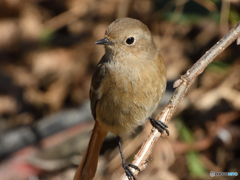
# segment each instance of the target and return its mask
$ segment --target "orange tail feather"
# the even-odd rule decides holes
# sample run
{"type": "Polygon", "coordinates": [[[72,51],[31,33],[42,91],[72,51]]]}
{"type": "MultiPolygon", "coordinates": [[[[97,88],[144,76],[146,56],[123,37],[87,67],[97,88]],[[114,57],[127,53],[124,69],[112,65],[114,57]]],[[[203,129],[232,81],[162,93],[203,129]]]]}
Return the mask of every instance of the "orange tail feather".
{"type": "Polygon", "coordinates": [[[96,121],[91,137],[89,142],[88,147],[84,156],[82,159],[81,163],[79,165],[74,177],[74,180],[92,180],[94,177],[96,172],[98,160],[98,158],[100,151],[102,145],[104,141],[107,134],[107,132],[100,127],[97,121],[96,121]]]}

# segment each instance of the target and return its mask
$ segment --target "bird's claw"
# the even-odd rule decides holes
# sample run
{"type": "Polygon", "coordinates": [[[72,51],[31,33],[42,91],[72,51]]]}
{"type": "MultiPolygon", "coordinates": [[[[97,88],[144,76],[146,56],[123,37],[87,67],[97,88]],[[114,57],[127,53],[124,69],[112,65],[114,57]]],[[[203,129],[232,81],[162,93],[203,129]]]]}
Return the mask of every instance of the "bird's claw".
{"type": "Polygon", "coordinates": [[[125,171],[126,175],[127,176],[129,180],[131,180],[132,177],[134,180],[137,180],[134,174],[130,168],[130,167],[135,169],[136,170],[140,171],[139,167],[135,165],[130,163],[128,164],[127,165],[124,161],[123,163],[123,167],[125,171]]]}
{"type": "Polygon", "coordinates": [[[165,130],[166,132],[169,137],[169,132],[167,128],[168,128],[168,126],[162,122],[153,118],[149,117],[148,120],[149,118],[150,122],[154,128],[155,127],[160,133],[163,133],[165,130]]]}

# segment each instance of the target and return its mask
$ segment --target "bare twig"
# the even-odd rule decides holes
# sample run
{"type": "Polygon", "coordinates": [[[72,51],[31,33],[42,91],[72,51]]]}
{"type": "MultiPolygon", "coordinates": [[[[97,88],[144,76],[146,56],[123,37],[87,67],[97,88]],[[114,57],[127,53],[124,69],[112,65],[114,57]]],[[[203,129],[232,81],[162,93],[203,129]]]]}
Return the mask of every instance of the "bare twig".
{"type": "MultiPolygon", "coordinates": [[[[221,53],[234,41],[240,36],[240,20],[235,27],[225,36],[218,42],[198,60],[183,76],[174,83],[176,89],[173,94],[170,100],[163,110],[158,118],[159,121],[165,122],[169,121],[176,109],[178,105],[183,98],[189,88],[198,75],[200,75],[203,71],[214,59],[216,57],[221,53]]],[[[146,168],[149,157],[157,141],[161,135],[157,130],[153,128],[152,131],[146,140],[137,154],[134,159],[133,164],[139,167],[141,171],[146,168]]],[[[120,180],[128,180],[124,173],[120,180]]],[[[136,176],[139,172],[133,169],[132,170],[136,176]]]]}

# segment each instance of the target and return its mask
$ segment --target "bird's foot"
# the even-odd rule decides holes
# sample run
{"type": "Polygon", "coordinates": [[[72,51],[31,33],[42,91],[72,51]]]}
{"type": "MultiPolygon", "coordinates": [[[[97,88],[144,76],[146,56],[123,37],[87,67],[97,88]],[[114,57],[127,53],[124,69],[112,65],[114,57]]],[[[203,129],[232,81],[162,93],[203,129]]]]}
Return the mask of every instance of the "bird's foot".
{"type": "Polygon", "coordinates": [[[148,120],[149,118],[150,122],[154,128],[155,127],[160,133],[163,133],[165,130],[168,136],[169,134],[169,132],[167,128],[168,128],[168,126],[162,122],[153,118],[149,117],[148,120]]]}
{"type": "Polygon", "coordinates": [[[118,135],[117,138],[119,145],[119,149],[122,160],[122,165],[125,171],[126,175],[128,178],[130,180],[133,178],[135,180],[137,180],[134,174],[130,168],[130,167],[136,170],[140,171],[140,169],[138,168],[139,167],[131,163],[127,164],[124,158],[122,149],[121,144],[120,138],[118,135]]]}
{"type": "Polygon", "coordinates": [[[130,168],[130,167],[136,170],[140,171],[139,167],[131,163],[127,164],[124,160],[122,164],[122,165],[125,171],[126,175],[128,178],[130,180],[133,178],[135,180],[137,180],[134,174],[130,168]]]}

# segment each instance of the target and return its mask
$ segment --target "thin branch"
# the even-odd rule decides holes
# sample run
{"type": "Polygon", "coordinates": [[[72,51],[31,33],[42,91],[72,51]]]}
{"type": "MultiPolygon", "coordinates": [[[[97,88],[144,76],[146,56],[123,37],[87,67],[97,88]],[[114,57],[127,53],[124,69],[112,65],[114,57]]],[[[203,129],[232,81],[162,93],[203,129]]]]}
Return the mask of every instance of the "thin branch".
{"type": "MultiPolygon", "coordinates": [[[[198,75],[200,75],[203,71],[214,59],[216,57],[221,53],[234,41],[240,36],[240,20],[235,27],[225,36],[218,42],[198,60],[185,74],[181,76],[181,78],[174,82],[174,86],[176,89],[173,94],[170,100],[161,113],[157,119],[165,123],[170,120],[176,109],[179,103],[180,103],[187,91],[198,75]]],[[[133,163],[135,165],[139,167],[141,171],[145,169],[147,165],[148,160],[156,143],[161,135],[157,130],[153,128],[150,134],[135,157],[133,163]]],[[[121,180],[127,180],[126,174],[122,174],[121,180]]],[[[132,170],[136,176],[139,172],[133,169],[132,170]]]]}

